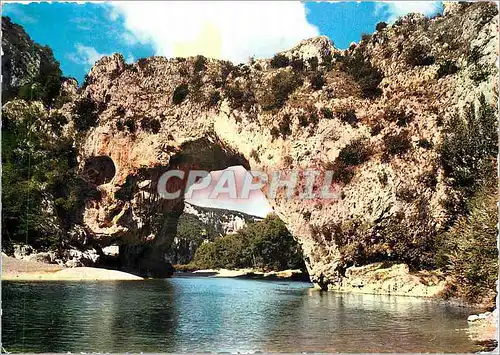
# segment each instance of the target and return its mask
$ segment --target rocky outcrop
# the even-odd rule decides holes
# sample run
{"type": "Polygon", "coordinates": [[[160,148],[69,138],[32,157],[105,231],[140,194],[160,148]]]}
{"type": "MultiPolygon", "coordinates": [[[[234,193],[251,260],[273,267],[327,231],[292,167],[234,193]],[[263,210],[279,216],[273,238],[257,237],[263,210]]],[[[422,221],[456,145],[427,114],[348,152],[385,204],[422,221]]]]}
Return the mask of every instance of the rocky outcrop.
{"type": "Polygon", "coordinates": [[[99,260],[99,253],[94,249],[89,249],[82,251],[75,249],[71,249],[65,250],[59,253],[51,250],[47,251],[37,251],[31,246],[27,245],[15,244],[13,247],[13,255],[16,259],[51,264],[56,264],[62,267],[75,267],[94,266],[98,264],[99,260]]]}
{"type": "Polygon", "coordinates": [[[20,94],[26,98],[34,96],[43,100],[48,104],[58,92],[61,85],[61,72],[59,68],[59,64],[55,59],[52,51],[49,47],[40,45],[32,41],[31,39],[21,26],[12,23],[9,17],[2,17],[2,102],[6,102],[13,97],[20,94]],[[19,91],[24,89],[24,93],[19,91]]]}
{"type": "Polygon", "coordinates": [[[497,328],[498,322],[498,309],[496,309],[491,312],[487,312],[476,315],[472,315],[468,317],[469,333],[470,338],[476,342],[484,347],[486,351],[494,351],[491,353],[498,353],[498,332],[497,328]]]}
{"type": "MultiPolygon", "coordinates": [[[[325,290],[341,283],[347,267],[360,260],[356,252],[402,261],[422,259],[423,264],[430,240],[450,217],[442,202],[448,195],[453,195],[439,162],[437,148],[442,141],[443,123],[483,93],[489,106],[496,103],[498,24],[497,8],[493,4],[479,3],[464,6],[432,19],[410,14],[345,50],[339,51],[325,38],[307,40],[273,60],[260,59],[241,65],[199,57],[170,59],[154,56],[128,66],[119,53],[100,59],[91,70],[78,99],[65,105],[61,110],[68,112],[90,102],[92,119],[79,148],[82,175],[91,173],[101,198],[87,202],[83,221],[103,246],[120,241],[120,255],[129,266],[150,275],[164,275],[165,257],[176,234],[177,221],[184,209],[183,197],[173,200],[161,199],[156,191],[161,173],[172,169],[196,169],[219,170],[235,165],[268,173],[281,169],[316,169],[323,174],[327,169],[335,172],[336,186],[341,188],[341,198],[333,200],[314,199],[306,201],[278,196],[269,202],[302,246],[311,280],[325,290]],[[403,252],[397,241],[405,239],[403,252]]],[[[177,181],[169,188],[185,186],[186,181],[177,181]]]]}
{"type": "Polygon", "coordinates": [[[346,269],[345,276],[340,283],[333,285],[329,285],[329,289],[338,291],[360,293],[423,297],[437,297],[445,290],[446,284],[446,280],[442,273],[438,272],[427,272],[423,271],[411,273],[407,265],[402,264],[388,265],[384,265],[384,263],[377,263],[359,267],[350,267],[346,269]]]}

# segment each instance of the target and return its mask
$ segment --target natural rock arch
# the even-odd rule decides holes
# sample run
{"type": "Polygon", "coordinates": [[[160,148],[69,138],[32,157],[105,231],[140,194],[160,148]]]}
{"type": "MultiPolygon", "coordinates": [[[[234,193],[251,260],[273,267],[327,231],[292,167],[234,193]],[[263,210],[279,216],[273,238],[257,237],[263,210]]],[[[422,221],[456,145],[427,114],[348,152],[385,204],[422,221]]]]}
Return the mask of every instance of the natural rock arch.
{"type": "Polygon", "coordinates": [[[277,67],[270,60],[260,59],[236,66],[224,61],[207,59],[202,66],[196,65],[197,58],[147,58],[129,66],[119,54],[100,59],[89,72],[87,83],[78,97],[93,100],[98,111],[96,126],[89,129],[80,146],[80,157],[109,156],[118,168],[112,182],[98,187],[102,192],[100,201],[88,201],[84,213],[84,223],[103,244],[120,240],[125,264],[152,275],[162,275],[162,254],[175,232],[176,219],[182,212],[182,200],[160,200],[155,185],[162,173],[175,167],[220,170],[233,165],[242,165],[252,170],[310,169],[337,169],[343,195],[336,201],[269,200],[275,211],[302,245],[311,280],[325,289],[341,280],[346,266],[366,262],[372,256],[383,258],[395,254],[394,245],[400,237],[416,242],[417,247],[426,248],[428,235],[436,233],[448,216],[441,202],[449,187],[438,162],[443,122],[462,107],[484,94],[490,104],[497,89],[496,48],[497,37],[495,12],[489,4],[474,4],[461,11],[432,19],[410,15],[362,40],[345,51],[337,50],[325,36],[307,40],[281,54],[289,58],[289,65],[277,67]],[[473,43],[489,71],[480,77],[481,85],[468,78],[472,68],[467,64],[456,73],[438,73],[438,63],[462,56],[458,43],[468,46],[473,43]],[[435,65],[414,65],[405,60],[414,43],[430,43],[429,51],[435,56],[435,65]],[[477,29],[476,17],[485,19],[477,30],[460,32],[436,42],[436,35],[460,22],[468,29],[477,29]],[[173,99],[179,87],[186,95],[173,99]],[[369,255],[359,258],[356,254],[358,248],[369,255]]]}

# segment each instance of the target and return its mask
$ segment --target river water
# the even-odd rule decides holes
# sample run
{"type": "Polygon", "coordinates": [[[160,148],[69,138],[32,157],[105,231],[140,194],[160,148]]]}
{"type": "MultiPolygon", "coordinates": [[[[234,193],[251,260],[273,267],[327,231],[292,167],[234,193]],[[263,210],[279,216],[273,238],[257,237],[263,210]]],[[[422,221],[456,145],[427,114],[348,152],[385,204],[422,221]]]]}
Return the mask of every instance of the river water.
{"type": "Polygon", "coordinates": [[[193,277],[161,280],[102,282],[2,282],[2,344],[8,352],[252,352],[443,352],[462,353],[477,350],[466,334],[468,310],[415,298],[344,294],[312,290],[310,283],[193,277]]]}

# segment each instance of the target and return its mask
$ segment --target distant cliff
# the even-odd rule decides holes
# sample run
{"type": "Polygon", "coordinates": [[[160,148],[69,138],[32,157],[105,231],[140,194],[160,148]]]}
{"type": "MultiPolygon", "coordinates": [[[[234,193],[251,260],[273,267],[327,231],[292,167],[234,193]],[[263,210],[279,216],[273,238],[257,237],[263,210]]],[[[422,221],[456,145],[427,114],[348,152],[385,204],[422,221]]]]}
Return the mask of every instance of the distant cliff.
{"type": "Polygon", "coordinates": [[[2,17],[2,48],[3,52],[2,61],[2,102],[5,102],[14,97],[18,97],[28,99],[39,99],[48,104],[52,104],[55,97],[59,92],[62,81],[62,73],[59,67],[59,63],[55,60],[52,50],[47,46],[42,46],[37,43],[33,42],[21,26],[12,23],[9,17],[2,17]]]}
{"type": "Polygon", "coordinates": [[[256,216],[252,216],[241,212],[215,208],[200,207],[186,202],[183,213],[179,218],[177,229],[177,233],[167,254],[167,259],[173,264],[187,264],[192,261],[197,248],[205,241],[213,241],[215,238],[234,233],[242,228],[249,222],[262,220],[262,218],[256,216]]]}

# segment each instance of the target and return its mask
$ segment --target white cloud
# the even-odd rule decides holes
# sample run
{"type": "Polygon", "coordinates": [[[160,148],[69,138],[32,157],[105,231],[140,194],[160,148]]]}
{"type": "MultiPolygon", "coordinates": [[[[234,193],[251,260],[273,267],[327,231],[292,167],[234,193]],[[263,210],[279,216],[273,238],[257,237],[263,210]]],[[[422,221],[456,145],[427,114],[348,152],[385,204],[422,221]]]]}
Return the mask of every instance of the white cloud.
{"type": "Polygon", "coordinates": [[[120,2],[110,2],[111,11],[116,11],[123,16],[127,32],[122,37],[129,44],[136,42],[152,44],[157,55],[171,56],[188,56],[197,54],[240,62],[246,61],[250,56],[263,57],[270,57],[276,52],[290,48],[303,39],[318,36],[319,29],[307,22],[305,4],[298,2],[268,2],[238,1],[196,2],[192,1],[144,2],[120,2]]]}
{"type": "Polygon", "coordinates": [[[66,58],[76,63],[85,65],[86,68],[89,68],[94,65],[94,63],[102,57],[112,55],[108,54],[100,53],[93,47],[83,45],[83,44],[78,43],[75,45],[77,53],[71,53],[66,55],[66,58]]]}
{"type": "Polygon", "coordinates": [[[380,15],[385,17],[387,21],[391,22],[395,21],[398,17],[403,16],[409,13],[421,13],[427,16],[430,16],[435,14],[441,10],[441,2],[423,1],[396,1],[394,2],[378,2],[376,5],[376,13],[380,15]]]}

